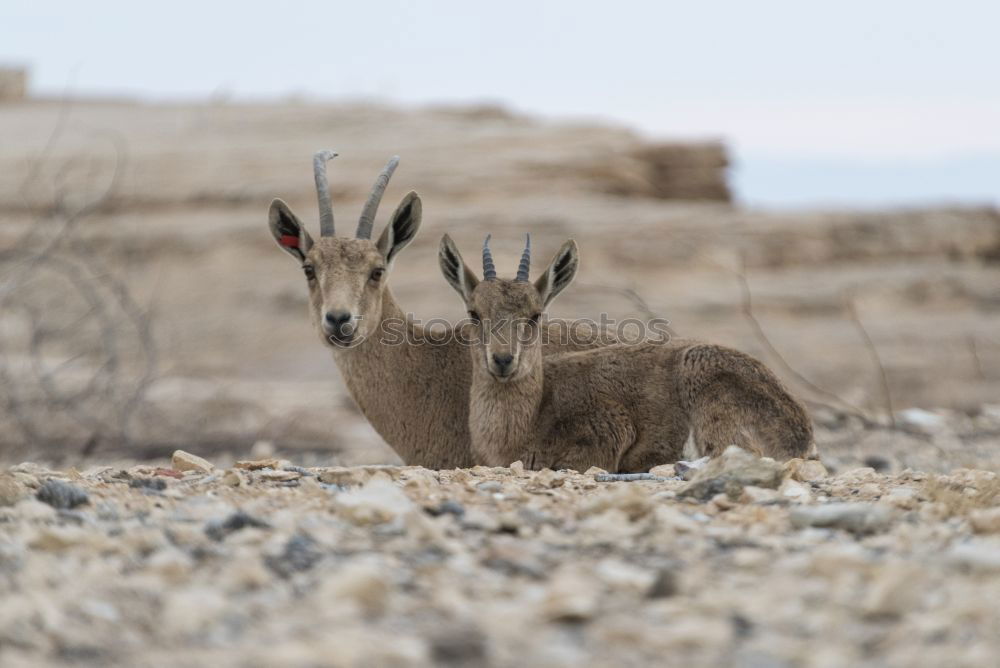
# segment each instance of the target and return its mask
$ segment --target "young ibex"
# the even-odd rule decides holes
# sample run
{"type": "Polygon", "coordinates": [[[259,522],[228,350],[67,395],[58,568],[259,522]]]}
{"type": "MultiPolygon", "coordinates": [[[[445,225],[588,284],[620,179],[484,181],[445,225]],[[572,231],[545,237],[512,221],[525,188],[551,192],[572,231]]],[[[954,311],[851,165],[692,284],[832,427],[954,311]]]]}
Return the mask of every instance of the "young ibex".
{"type": "Polygon", "coordinates": [[[575,241],[565,243],[542,275],[533,284],[529,282],[530,238],[514,280],[497,279],[487,239],[483,249],[484,278],[480,282],[467,267],[449,236],[443,236],[438,257],[445,278],[464,299],[471,320],[480,324],[481,335],[471,348],[472,380],[469,417],[474,459],[492,466],[506,466],[519,459],[531,468],[566,468],[583,471],[594,465],[612,472],[638,472],[680,459],[690,433],[700,454],[714,456],[731,444],[777,459],[812,456],[814,449],[811,422],[803,407],[783,388],[777,377],[758,360],[732,349],[691,341],[625,344],[543,357],[540,345],[543,310],[573,279],[579,263],[575,241]]]}
{"type": "MultiPolygon", "coordinates": [[[[405,195],[376,243],[370,239],[377,208],[399,159],[394,156],[380,174],[363,209],[355,238],[334,237],[334,219],[326,173],[326,162],[337,154],[322,150],[314,156],[314,173],[319,203],[321,238],[313,240],[303,225],[284,202],[276,198],[270,206],[269,225],[277,244],[301,264],[308,284],[311,317],[323,343],[330,347],[350,393],[371,425],[407,464],[438,468],[467,467],[479,462],[472,459],[468,426],[468,396],[471,368],[467,351],[454,332],[437,333],[430,344],[421,327],[411,322],[397,305],[386,283],[395,256],[415,237],[421,223],[421,200],[414,191],[405,195]]],[[[578,330],[579,335],[567,341],[554,340],[545,350],[569,350],[601,344],[594,336],[578,330]]]]}

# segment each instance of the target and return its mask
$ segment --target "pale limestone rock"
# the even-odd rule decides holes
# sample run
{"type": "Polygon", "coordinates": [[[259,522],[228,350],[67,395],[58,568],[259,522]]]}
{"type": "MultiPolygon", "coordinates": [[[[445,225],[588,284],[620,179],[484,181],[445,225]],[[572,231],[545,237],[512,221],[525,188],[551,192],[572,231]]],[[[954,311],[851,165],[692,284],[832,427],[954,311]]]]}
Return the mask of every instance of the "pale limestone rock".
{"type": "Polygon", "coordinates": [[[838,528],[857,533],[874,533],[887,529],[893,517],[890,509],[884,506],[866,503],[830,503],[822,506],[803,506],[795,508],[791,511],[790,518],[793,526],[802,527],[838,528]]]}
{"type": "Polygon", "coordinates": [[[234,467],[239,469],[250,470],[257,470],[266,468],[277,469],[280,465],[279,460],[272,458],[262,458],[264,459],[248,460],[240,460],[235,462],[234,467]]]}
{"type": "Polygon", "coordinates": [[[675,466],[672,464],[665,464],[663,465],[655,466],[649,470],[649,473],[656,476],[660,476],[668,478],[672,478],[676,476],[675,466]]]}
{"type": "Polygon", "coordinates": [[[754,503],[761,504],[772,503],[778,500],[783,495],[777,490],[758,487],[751,485],[744,487],[740,501],[744,503],[754,503]]]}
{"type": "Polygon", "coordinates": [[[0,473],[0,506],[11,506],[15,504],[26,495],[26,491],[13,475],[8,473],[0,473]]]}
{"type": "Polygon", "coordinates": [[[569,565],[559,569],[550,582],[541,605],[541,612],[547,619],[564,621],[583,620],[589,619],[597,612],[601,593],[593,573],[578,565],[569,565]]]}
{"type": "Polygon", "coordinates": [[[189,471],[193,471],[203,473],[210,473],[215,469],[214,465],[205,459],[182,450],[176,450],[173,454],[171,460],[172,466],[175,470],[184,472],[189,471]]]}
{"type": "Polygon", "coordinates": [[[974,531],[981,534],[989,534],[1000,533],[1000,507],[985,509],[976,509],[971,511],[969,515],[969,522],[974,531]]]}
{"type": "Polygon", "coordinates": [[[806,503],[810,501],[812,495],[809,487],[793,479],[789,478],[782,483],[778,490],[781,497],[787,500],[797,503],[806,503]]]}
{"type": "Polygon", "coordinates": [[[321,585],[323,599],[328,600],[342,599],[352,602],[358,609],[366,614],[373,615],[381,614],[385,610],[390,592],[390,585],[386,578],[386,565],[367,561],[347,565],[321,585]]]}
{"type": "Polygon", "coordinates": [[[374,477],[361,487],[337,494],[334,498],[334,504],[339,514],[358,524],[376,524],[391,521],[414,510],[415,506],[401,489],[387,477],[380,474],[374,477]]]}
{"type": "Polygon", "coordinates": [[[787,461],[784,465],[784,471],[785,475],[799,482],[810,482],[825,479],[829,474],[826,468],[820,461],[796,458],[787,461]]]}

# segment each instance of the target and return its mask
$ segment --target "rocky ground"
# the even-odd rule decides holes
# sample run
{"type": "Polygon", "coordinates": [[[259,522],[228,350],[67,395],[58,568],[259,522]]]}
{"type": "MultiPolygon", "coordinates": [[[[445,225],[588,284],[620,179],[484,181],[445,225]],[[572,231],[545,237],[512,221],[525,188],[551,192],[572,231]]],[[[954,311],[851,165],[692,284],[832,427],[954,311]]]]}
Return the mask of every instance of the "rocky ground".
{"type": "MultiPolygon", "coordinates": [[[[599,470],[526,472],[521,466],[434,471],[416,467],[307,467],[269,456],[259,444],[253,460],[218,465],[179,450],[170,461],[53,470],[28,462],[0,472],[0,663],[8,667],[66,663],[165,666],[617,665],[876,666],[994,666],[1000,649],[1000,498],[995,431],[988,444],[954,453],[945,443],[960,441],[953,417],[912,413],[903,426],[913,438],[906,447],[870,449],[859,467],[857,448],[869,441],[908,443],[899,431],[852,438],[852,446],[830,440],[825,463],[797,460],[781,464],[732,448],[716,460],[657,467],[644,480],[608,481],[599,470]],[[954,455],[980,467],[933,474],[902,467],[908,451],[940,469],[954,455]]],[[[974,421],[982,436],[1000,427],[1000,409],[987,407],[974,421]]]]}

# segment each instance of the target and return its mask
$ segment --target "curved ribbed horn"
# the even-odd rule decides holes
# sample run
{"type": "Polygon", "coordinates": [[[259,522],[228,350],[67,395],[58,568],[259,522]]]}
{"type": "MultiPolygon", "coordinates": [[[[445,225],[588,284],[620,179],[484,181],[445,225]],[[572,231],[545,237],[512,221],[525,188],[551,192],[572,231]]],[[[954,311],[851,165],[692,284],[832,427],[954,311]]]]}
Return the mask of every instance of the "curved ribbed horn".
{"type": "Polygon", "coordinates": [[[393,156],[379,175],[365,204],[360,217],[356,237],[363,239],[370,239],[375,216],[382,197],[390,179],[399,162],[399,156],[393,156]]]}
{"type": "Polygon", "coordinates": [[[521,282],[529,282],[530,258],[531,251],[530,242],[530,234],[526,234],[526,245],[521,258],[515,280],[521,282]]]}
{"type": "Polygon", "coordinates": [[[482,254],[483,256],[483,276],[484,280],[493,280],[497,278],[497,276],[491,253],[489,246],[491,235],[488,235],[484,242],[482,254]]]}
{"type": "Polygon", "coordinates": [[[314,153],[314,175],[320,215],[320,226],[321,236],[334,236],[334,217],[331,203],[329,185],[326,172],[326,162],[339,155],[332,150],[322,150],[314,153]]]}

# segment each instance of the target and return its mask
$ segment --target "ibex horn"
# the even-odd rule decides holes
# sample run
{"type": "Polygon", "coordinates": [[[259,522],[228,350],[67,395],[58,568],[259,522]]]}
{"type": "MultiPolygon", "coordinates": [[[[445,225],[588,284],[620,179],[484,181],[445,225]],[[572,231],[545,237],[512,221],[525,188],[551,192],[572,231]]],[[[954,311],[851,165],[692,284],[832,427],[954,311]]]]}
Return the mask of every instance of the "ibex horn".
{"type": "Polygon", "coordinates": [[[523,282],[529,282],[530,256],[531,252],[530,243],[530,234],[526,234],[526,245],[520,261],[516,277],[516,281],[523,282]]]}
{"type": "Polygon", "coordinates": [[[485,240],[482,253],[483,257],[483,276],[484,280],[491,280],[496,279],[497,276],[491,253],[489,246],[491,235],[488,235],[485,240]]]}
{"type": "Polygon", "coordinates": [[[379,175],[365,204],[360,217],[356,237],[362,239],[370,239],[375,216],[382,197],[391,177],[399,162],[399,156],[393,156],[379,175]]]}
{"type": "Polygon", "coordinates": [[[322,150],[314,153],[314,175],[320,215],[320,229],[322,237],[334,236],[334,217],[331,203],[329,185],[326,172],[326,162],[339,155],[332,150],[322,150]]]}

